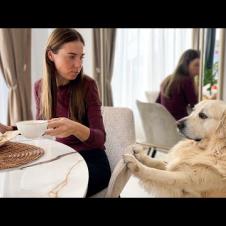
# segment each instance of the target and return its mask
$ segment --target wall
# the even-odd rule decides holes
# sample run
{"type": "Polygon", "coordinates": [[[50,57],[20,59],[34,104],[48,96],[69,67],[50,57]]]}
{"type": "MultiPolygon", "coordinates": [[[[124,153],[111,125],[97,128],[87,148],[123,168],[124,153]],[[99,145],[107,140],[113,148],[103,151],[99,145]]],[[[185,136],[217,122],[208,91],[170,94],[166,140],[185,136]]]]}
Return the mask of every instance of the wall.
{"type": "Polygon", "coordinates": [[[0,123],[5,124],[7,124],[7,114],[8,110],[7,110],[8,108],[2,106],[7,106],[8,102],[8,87],[7,87],[1,71],[0,69],[0,104],[1,108],[0,113],[0,123]]]}
{"type": "Polygon", "coordinates": [[[32,80],[31,78],[32,84],[32,111],[34,119],[35,117],[35,110],[34,91],[33,93],[34,87],[34,82],[41,78],[42,75],[43,61],[42,61],[44,57],[44,51],[45,45],[47,41],[49,33],[49,30],[47,29],[40,29],[34,28],[36,29],[32,29],[32,40],[31,45],[32,49],[31,56],[31,74],[32,80]]]}
{"type": "Polygon", "coordinates": [[[85,73],[90,76],[93,77],[93,63],[94,65],[93,58],[93,38],[92,34],[93,30],[92,28],[78,28],[77,30],[80,32],[83,37],[85,41],[85,46],[84,51],[85,55],[84,62],[84,73],[85,73]]]}

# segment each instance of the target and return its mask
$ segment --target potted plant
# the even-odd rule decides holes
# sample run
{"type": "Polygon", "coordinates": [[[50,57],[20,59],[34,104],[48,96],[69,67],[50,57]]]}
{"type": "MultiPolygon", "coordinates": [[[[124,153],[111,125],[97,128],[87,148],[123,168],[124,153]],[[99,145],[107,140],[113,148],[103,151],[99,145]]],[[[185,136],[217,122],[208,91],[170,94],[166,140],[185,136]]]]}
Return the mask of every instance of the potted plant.
{"type": "Polygon", "coordinates": [[[211,96],[214,94],[216,94],[217,90],[217,82],[218,66],[218,62],[216,62],[214,63],[212,68],[206,68],[204,73],[204,77],[203,86],[207,88],[206,89],[209,93],[210,97],[211,96]]]}

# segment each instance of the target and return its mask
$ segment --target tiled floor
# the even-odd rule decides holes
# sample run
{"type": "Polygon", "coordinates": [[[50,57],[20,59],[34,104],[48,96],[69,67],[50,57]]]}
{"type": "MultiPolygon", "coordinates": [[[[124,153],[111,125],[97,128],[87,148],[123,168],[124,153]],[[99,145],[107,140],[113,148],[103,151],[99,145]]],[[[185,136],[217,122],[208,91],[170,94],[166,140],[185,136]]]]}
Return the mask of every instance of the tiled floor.
{"type": "MultiPolygon", "coordinates": [[[[121,198],[125,198],[134,197],[139,198],[152,197],[151,194],[149,194],[140,186],[139,181],[136,177],[132,176],[131,177],[120,195],[121,198]]],[[[159,152],[158,151],[155,158],[157,159],[166,160],[166,154],[159,152]]]]}

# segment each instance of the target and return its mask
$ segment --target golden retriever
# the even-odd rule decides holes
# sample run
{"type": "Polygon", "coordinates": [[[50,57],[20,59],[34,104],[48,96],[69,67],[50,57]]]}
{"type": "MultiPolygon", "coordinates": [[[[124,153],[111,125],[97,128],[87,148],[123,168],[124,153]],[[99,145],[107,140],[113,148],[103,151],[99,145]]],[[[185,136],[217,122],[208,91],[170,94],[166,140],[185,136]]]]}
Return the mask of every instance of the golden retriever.
{"type": "Polygon", "coordinates": [[[179,142],[170,150],[167,163],[159,160],[148,157],[140,146],[135,146],[134,149],[133,154],[125,154],[123,157],[124,161],[132,174],[139,178],[141,183],[145,189],[156,197],[226,197],[226,105],[224,102],[215,100],[205,100],[197,104],[189,116],[182,119],[177,122],[177,126],[179,130],[187,139],[179,142]]]}

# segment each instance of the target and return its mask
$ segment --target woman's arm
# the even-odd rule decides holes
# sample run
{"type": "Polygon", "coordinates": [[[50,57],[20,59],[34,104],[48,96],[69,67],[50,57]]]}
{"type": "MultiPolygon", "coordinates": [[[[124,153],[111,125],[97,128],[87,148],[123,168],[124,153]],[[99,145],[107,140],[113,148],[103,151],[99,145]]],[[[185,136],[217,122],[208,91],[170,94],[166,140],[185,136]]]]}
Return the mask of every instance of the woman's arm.
{"type": "Polygon", "coordinates": [[[7,126],[0,123],[0,131],[1,133],[5,133],[5,132],[14,130],[14,127],[12,126],[7,126]]]}
{"type": "Polygon", "coordinates": [[[87,140],[89,137],[90,133],[90,129],[82,124],[71,120],[67,118],[61,117],[59,118],[55,118],[48,121],[48,129],[50,130],[47,130],[46,134],[51,136],[55,136],[59,138],[63,138],[73,135],[83,142],[87,140]]]}
{"type": "Polygon", "coordinates": [[[89,83],[88,89],[86,97],[87,112],[88,126],[83,125],[80,123],[71,120],[67,118],[57,118],[49,120],[48,126],[49,130],[45,133],[48,135],[55,136],[59,138],[63,138],[72,135],[76,136],[76,137],[87,145],[96,148],[102,147],[104,145],[106,137],[101,111],[101,100],[100,102],[97,86],[94,80],[90,80],[89,83]]]}
{"type": "Polygon", "coordinates": [[[89,138],[84,142],[87,145],[96,148],[103,147],[104,144],[106,139],[106,134],[104,126],[103,121],[101,110],[101,103],[97,86],[95,80],[91,80],[89,85],[87,94],[86,98],[87,108],[87,115],[90,132],[89,138]]]}
{"type": "Polygon", "coordinates": [[[191,108],[196,104],[197,104],[198,100],[198,97],[196,93],[193,80],[190,78],[186,79],[184,79],[183,89],[184,89],[185,98],[187,102],[188,106],[189,104],[191,108]]]}

